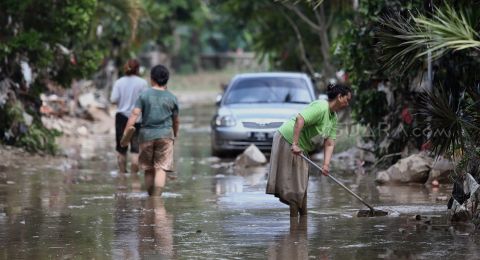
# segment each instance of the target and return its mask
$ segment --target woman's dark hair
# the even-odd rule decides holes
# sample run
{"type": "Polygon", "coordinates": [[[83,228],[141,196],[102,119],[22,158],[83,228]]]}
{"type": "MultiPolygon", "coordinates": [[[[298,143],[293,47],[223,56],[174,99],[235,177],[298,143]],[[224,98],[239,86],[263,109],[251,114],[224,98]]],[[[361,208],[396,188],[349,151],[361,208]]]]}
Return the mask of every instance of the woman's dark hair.
{"type": "Polygon", "coordinates": [[[139,62],[135,59],[131,59],[127,61],[124,66],[124,71],[125,75],[129,75],[127,76],[134,75],[138,75],[139,73],[139,62]]]}
{"type": "Polygon", "coordinates": [[[342,96],[348,95],[348,93],[352,93],[352,91],[350,87],[346,85],[340,84],[329,84],[327,87],[327,91],[328,99],[331,100],[335,99],[339,94],[342,96]]]}
{"type": "Polygon", "coordinates": [[[150,75],[151,79],[155,82],[160,86],[165,86],[167,83],[169,79],[169,72],[167,68],[165,66],[161,65],[155,65],[151,70],[150,75]]]}

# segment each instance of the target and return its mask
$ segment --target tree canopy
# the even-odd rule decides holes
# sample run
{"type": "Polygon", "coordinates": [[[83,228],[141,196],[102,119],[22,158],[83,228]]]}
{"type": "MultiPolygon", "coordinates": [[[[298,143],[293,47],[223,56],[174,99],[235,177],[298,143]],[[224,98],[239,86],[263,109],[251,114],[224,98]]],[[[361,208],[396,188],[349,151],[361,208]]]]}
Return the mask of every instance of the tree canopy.
{"type": "Polygon", "coordinates": [[[224,20],[224,16],[213,13],[207,2],[200,0],[174,0],[168,1],[146,0],[79,0],[57,1],[51,0],[39,1],[27,0],[23,1],[1,0],[0,5],[0,118],[0,140],[4,143],[21,145],[32,151],[41,150],[54,151],[53,139],[55,134],[44,128],[40,120],[39,108],[40,104],[39,94],[46,91],[48,86],[55,86],[68,89],[72,80],[88,78],[102,70],[110,59],[119,67],[128,58],[137,56],[138,51],[149,44],[156,46],[171,58],[170,66],[177,70],[192,71],[198,69],[198,58],[201,52],[210,47],[224,50],[232,47],[228,38],[237,34],[234,27],[216,25],[224,20]]]}
{"type": "Polygon", "coordinates": [[[226,51],[241,48],[255,52],[260,58],[268,60],[272,69],[304,71],[324,83],[335,77],[335,71],[344,69],[355,90],[354,116],[371,130],[369,138],[374,141],[376,154],[380,157],[389,156],[386,162],[391,163],[410,150],[420,149],[426,142],[434,145],[434,151],[444,153],[466,148],[465,143],[478,143],[474,130],[478,127],[479,86],[475,70],[478,66],[479,30],[479,10],[477,1],[445,1],[445,5],[422,0],[403,1],[399,0],[385,1],[269,0],[247,1],[225,0],[112,0],[24,1],[0,0],[0,140],[5,143],[24,145],[32,150],[55,150],[51,145],[54,134],[44,129],[39,119],[39,95],[49,84],[67,88],[74,79],[88,78],[105,67],[106,61],[113,61],[118,66],[141,50],[153,46],[168,55],[168,65],[177,71],[190,72],[200,69],[200,54],[226,51]],[[449,129],[456,133],[454,139],[435,139],[428,136],[415,134],[416,129],[445,126],[449,123],[459,127],[449,129]],[[442,107],[418,106],[417,98],[423,99],[425,104],[436,102],[442,107]],[[422,90],[426,86],[432,86],[429,91],[422,90]],[[426,62],[430,54],[432,63],[426,62]],[[442,120],[434,115],[444,115],[442,120]]]}
{"type": "Polygon", "coordinates": [[[54,134],[44,129],[38,117],[39,105],[38,96],[49,82],[65,86],[74,78],[86,77],[97,69],[100,56],[96,50],[90,47],[85,39],[89,29],[90,21],[95,11],[97,1],[91,0],[47,1],[18,1],[2,0],[0,4],[0,99],[0,135],[6,143],[17,143],[33,150],[39,149],[53,152],[54,146],[52,141],[54,134]]]}

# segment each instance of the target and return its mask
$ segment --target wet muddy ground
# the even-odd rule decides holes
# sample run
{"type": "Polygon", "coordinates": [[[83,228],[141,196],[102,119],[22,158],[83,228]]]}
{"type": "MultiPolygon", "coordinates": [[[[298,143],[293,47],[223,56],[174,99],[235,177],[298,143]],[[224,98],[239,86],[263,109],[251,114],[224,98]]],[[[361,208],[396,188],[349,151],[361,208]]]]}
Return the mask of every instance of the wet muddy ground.
{"type": "Polygon", "coordinates": [[[446,220],[446,201],[437,201],[437,197],[448,196],[451,192],[450,187],[428,188],[421,186],[375,186],[373,174],[360,175],[340,173],[336,176],[350,188],[379,209],[391,212],[387,217],[365,218],[353,217],[357,210],[363,208],[362,204],[327,178],[314,174],[310,178],[308,198],[309,216],[291,223],[288,208],[272,196],[265,194],[266,167],[239,170],[231,167],[232,159],[220,160],[210,157],[209,121],[213,111],[212,107],[182,110],[180,139],[176,143],[176,160],[178,179],[169,183],[165,193],[159,198],[149,198],[142,187],[143,176],[119,175],[116,171],[116,161],[113,146],[113,136],[95,136],[67,149],[70,159],[60,160],[48,160],[37,157],[2,169],[5,181],[0,184],[0,258],[7,259],[77,258],[86,259],[266,259],[408,259],[449,258],[476,259],[480,258],[479,237],[470,225],[451,225],[446,220]],[[413,219],[416,214],[423,215],[421,220],[413,219]]]}

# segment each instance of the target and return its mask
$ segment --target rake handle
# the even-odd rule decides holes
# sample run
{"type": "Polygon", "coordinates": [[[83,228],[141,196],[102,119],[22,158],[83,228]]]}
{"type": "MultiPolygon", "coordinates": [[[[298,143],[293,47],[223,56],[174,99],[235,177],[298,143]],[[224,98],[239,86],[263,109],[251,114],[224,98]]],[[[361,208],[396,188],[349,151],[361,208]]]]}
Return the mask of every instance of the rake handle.
{"type": "MultiPolygon", "coordinates": [[[[329,173],[327,176],[343,188],[356,198],[365,205],[372,211],[375,211],[373,207],[363,200],[362,198],[352,191],[341,182],[329,173]]],[[[324,170],[310,159],[303,154],[301,154],[299,155],[313,166],[320,170],[322,173],[323,171],[324,170]]]]}

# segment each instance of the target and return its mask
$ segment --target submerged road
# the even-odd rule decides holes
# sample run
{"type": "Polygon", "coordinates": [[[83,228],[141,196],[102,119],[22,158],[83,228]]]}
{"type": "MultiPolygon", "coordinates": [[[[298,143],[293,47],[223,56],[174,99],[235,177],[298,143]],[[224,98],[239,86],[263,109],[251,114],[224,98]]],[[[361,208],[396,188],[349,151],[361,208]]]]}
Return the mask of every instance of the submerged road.
{"type": "Polygon", "coordinates": [[[432,189],[421,186],[374,186],[373,174],[359,175],[344,173],[336,176],[347,186],[377,208],[394,212],[387,217],[357,218],[353,216],[363,205],[334,183],[319,175],[312,175],[309,184],[309,216],[296,221],[290,221],[288,208],[272,196],[265,194],[266,168],[236,169],[232,166],[232,159],[221,160],[210,156],[209,123],[214,107],[203,107],[182,110],[180,139],[176,143],[177,180],[169,182],[162,197],[149,198],[142,187],[143,176],[119,175],[116,171],[116,160],[112,136],[96,136],[69,150],[76,163],[52,164],[46,160],[31,161],[5,170],[7,182],[0,185],[0,259],[80,258],[91,259],[192,259],[375,259],[480,258],[478,235],[472,235],[472,226],[450,226],[447,222],[445,201],[437,202],[437,197],[451,194],[447,188],[432,189]],[[413,219],[416,214],[424,216],[428,221],[413,219]]]}

